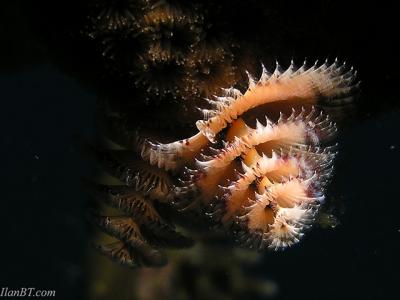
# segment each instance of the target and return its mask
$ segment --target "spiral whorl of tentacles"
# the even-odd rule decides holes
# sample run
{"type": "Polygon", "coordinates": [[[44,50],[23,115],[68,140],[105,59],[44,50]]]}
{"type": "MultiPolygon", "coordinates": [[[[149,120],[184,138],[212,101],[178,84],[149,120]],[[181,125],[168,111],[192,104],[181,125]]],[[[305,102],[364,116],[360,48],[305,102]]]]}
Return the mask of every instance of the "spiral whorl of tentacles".
{"type": "Polygon", "coordinates": [[[358,83],[354,83],[356,75],[352,68],[348,69],[336,61],[331,64],[326,63],[307,67],[305,62],[302,67],[296,68],[293,63],[284,71],[278,64],[272,75],[263,67],[261,78],[257,81],[249,74],[249,88],[243,93],[233,88],[223,90],[225,95],[208,99],[211,109],[203,109],[204,119],[196,122],[198,133],[189,138],[166,144],[159,143],[149,140],[142,146],[142,157],[156,167],[177,174],[183,179],[175,188],[171,199],[178,209],[184,212],[196,210],[211,217],[212,221],[243,245],[253,248],[262,249],[266,248],[281,249],[298,242],[306,230],[313,222],[315,214],[324,200],[324,192],[332,171],[333,161],[336,153],[335,146],[331,146],[337,127],[321,109],[315,109],[326,103],[333,104],[349,101],[358,89],[358,83]],[[278,118],[274,117],[273,112],[277,106],[279,111],[291,108],[292,112],[287,118],[281,112],[278,118]],[[257,117],[262,116],[264,121],[258,121],[257,117]]]}
{"type": "Polygon", "coordinates": [[[163,266],[166,262],[166,258],[160,248],[184,248],[192,245],[192,240],[185,237],[176,231],[175,226],[165,218],[155,206],[161,203],[171,201],[172,182],[167,172],[150,165],[136,156],[129,150],[120,150],[100,149],[96,147],[88,147],[89,154],[99,163],[103,169],[120,181],[120,184],[112,185],[101,184],[86,180],[84,186],[93,199],[97,200],[116,210],[113,216],[105,215],[93,209],[89,215],[89,220],[107,234],[115,238],[115,241],[105,245],[95,245],[101,252],[120,263],[129,267],[146,266],[163,266]]]}
{"type": "Polygon", "coordinates": [[[109,0],[93,0],[89,8],[86,28],[82,31],[94,44],[103,58],[105,69],[113,76],[118,76],[124,78],[133,87],[144,93],[145,97],[135,97],[142,100],[156,102],[163,98],[180,99],[188,99],[199,98],[213,94],[222,86],[230,86],[236,83],[230,39],[225,38],[226,46],[211,40],[203,21],[203,17],[198,5],[183,1],[179,1],[109,0]]]}

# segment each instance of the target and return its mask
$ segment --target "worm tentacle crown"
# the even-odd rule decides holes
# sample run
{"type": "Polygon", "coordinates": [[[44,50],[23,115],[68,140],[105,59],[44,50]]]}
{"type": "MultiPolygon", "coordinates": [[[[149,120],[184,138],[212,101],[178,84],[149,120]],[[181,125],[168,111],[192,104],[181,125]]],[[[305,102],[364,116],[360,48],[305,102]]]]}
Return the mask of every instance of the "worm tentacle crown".
{"type": "Polygon", "coordinates": [[[223,94],[207,100],[209,108],[201,109],[205,118],[196,122],[198,132],[189,138],[165,144],[148,141],[142,147],[142,158],[159,168],[182,175],[181,184],[175,186],[173,198],[186,209],[203,209],[230,235],[241,244],[248,247],[260,249],[268,248],[282,249],[298,242],[312,223],[318,209],[323,202],[325,189],[331,175],[337,146],[331,144],[337,131],[336,125],[323,111],[323,103],[338,104],[351,100],[359,85],[355,80],[356,72],[335,60],[332,64],[325,63],[307,68],[305,61],[299,69],[295,67],[293,61],[287,69],[283,71],[278,62],[274,71],[270,73],[262,65],[262,73],[258,81],[248,73],[249,82],[247,90],[243,93],[234,88],[223,89],[223,94]],[[287,118],[279,108],[279,117],[272,115],[276,105],[283,109],[291,108],[291,113],[287,118]],[[260,117],[266,121],[259,121],[260,117]]]}

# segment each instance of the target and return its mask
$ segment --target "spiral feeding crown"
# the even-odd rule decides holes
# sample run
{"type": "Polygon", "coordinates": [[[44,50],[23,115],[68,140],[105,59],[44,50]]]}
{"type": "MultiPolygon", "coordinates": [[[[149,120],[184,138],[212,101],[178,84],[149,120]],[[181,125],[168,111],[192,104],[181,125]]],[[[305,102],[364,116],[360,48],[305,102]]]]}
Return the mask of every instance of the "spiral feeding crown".
{"type": "Polygon", "coordinates": [[[307,67],[306,61],[299,69],[293,63],[284,71],[278,63],[273,73],[269,73],[263,65],[259,81],[249,74],[248,89],[243,93],[234,88],[223,89],[223,95],[208,99],[209,108],[201,109],[205,119],[195,122],[199,132],[189,138],[166,144],[147,140],[142,147],[142,157],[156,167],[178,175],[181,179],[169,194],[171,201],[182,211],[197,210],[210,217],[213,222],[241,245],[262,250],[266,248],[282,249],[298,242],[306,229],[312,225],[316,213],[324,200],[324,192],[331,175],[337,146],[332,143],[337,130],[335,125],[320,107],[324,104],[340,104],[351,100],[360,85],[356,80],[356,72],[335,60],[331,65],[327,62],[307,67]],[[292,107],[292,113],[287,117],[280,112],[278,119],[271,115],[276,107],[292,107]],[[266,121],[259,121],[260,116],[266,121]]]}

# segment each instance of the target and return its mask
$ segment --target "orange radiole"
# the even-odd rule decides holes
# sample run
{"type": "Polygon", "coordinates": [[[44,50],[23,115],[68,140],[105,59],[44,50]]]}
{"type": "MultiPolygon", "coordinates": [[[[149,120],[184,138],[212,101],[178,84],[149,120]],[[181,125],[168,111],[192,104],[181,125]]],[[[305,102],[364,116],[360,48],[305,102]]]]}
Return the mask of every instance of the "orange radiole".
{"type": "Polygon", "coordinates": [[[333,142],[337,130],[335,125],[324,111],[324,104],[333,104],[346,102],[351,100],[359,85],[356,81],[356,72],[336,60],[332,63],[315,64],[308,68],[305,63],[297,69],[292,62],[288,69],[282,71],[278,63],[274,73],[269,73],[262,65],[262,73],[257,81],[248,73],[249,81],[247,90],[243,93],[234,88],[223,89],[223,95],[207,100],[209,107],[202,110],[205,118],[196,122],[198,132],[191,137],[167,144],[148,141],[143,144],[142,157],[157,167],[174,173],[182,178],[181,183],[176,185],[171,197],[176,202],[181,204],[184,210],[199,210],[207,214],[228,234],[245,246],[260,249],[268,248],[281,249],[297,243],[313,222],[316,213],[324,200],[324,191],[331,175],[336,148],[333,142]],[[291,112],[288,116],[283,115],[289,108],[291,112]]]}

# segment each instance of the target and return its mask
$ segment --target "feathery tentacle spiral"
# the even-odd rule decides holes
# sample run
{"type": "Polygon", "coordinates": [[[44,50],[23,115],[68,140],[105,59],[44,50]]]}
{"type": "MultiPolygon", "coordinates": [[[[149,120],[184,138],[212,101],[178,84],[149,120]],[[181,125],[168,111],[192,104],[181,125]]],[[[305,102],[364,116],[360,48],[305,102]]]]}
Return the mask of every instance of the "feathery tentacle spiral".
{"type": "Polygon", "coordinates": [[[335,60],[332,64],[325,63],[307,68],[305,63],[297,69],[292,62],[288,69],[282,70],[278,63],[273,73],[269,73],[263,65],[260,79],[256,81],[249,73],[249,88],[243,93],[234,88],[224,89],[222,95],[207,100],[212,109],[203,109],[204,119],[195,122],[199,132],[189,138],[166,144],[148,141],[143,144],[141,156],[159,168],[182,175],[182,181],[175,187],[172,198],[185,210],[198,209],[206,211],[217,224],[242,245],[253,248],[262,249],[267,248],[282,249],[298,242],[310,226],[319,207],[323,202],[325,189],[331,175],[337,147],[331,144],[337,130],[335,125],[319,106],[329,103],[348,101],[357,90],[359,84],[355,82],[356,72],[335,60]],[[292,108],[292,114],[288,117],[281,113],[278,120],[270,119],[268,106],[279,102],[290,106],[293,101],[302,106],[300,110],[292,108]],[[255,111],[265,117],[265,122],[261,122],[252,116],[255,111]]]}

